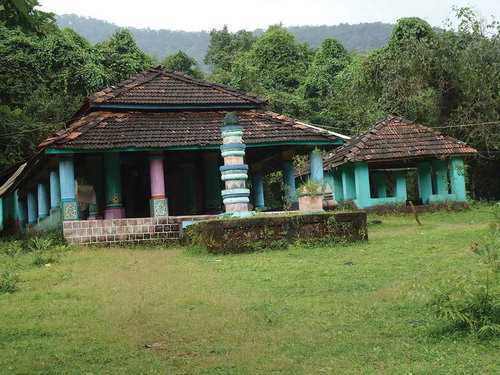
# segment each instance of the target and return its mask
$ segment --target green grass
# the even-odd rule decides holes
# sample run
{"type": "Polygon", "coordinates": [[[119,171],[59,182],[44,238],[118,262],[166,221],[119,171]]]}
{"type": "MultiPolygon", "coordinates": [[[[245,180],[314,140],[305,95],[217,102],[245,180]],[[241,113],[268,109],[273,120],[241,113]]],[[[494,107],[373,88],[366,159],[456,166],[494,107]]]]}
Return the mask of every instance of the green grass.
{"type": "Polygon", "coordinates": [[[450,272],[466,272],[473,261],[468,251],[470,243],[483,235],[491,218],[491,207],[480,205],[469,211],[436,213],[421,215],[422,227],[418,227],[411,216],[370,216],[368,220],[381,219],[383,224],[369,226],[369,242],[328,247],[307,248],[295,247],[285,251],[273,251],[250,254],[221,256],[191,253],[182,249],[94,249],[78,248],[50,267],[33,267],[30,255],[23,255],[22,282],[18,293],[0,296],[0,374],[358,374],[500,374],[500,339],[482,341],[470,334],[449,332],[425,305],[427,288],[438,278],[450,272]]]}

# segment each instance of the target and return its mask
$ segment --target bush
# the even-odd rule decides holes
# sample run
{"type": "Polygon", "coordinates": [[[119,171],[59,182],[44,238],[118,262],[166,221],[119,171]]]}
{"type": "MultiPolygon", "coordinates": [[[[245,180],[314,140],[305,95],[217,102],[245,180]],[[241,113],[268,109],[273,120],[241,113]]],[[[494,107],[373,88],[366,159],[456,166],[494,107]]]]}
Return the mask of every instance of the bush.
{"type": "Polygon", "coordinates": [[[500,335],[500,216],[497,209],[494,220],[490,226],[491,231],[483,240],[473,242],[470,250],[477,262],[466,275],[453,274],[449,278],[440,280],[432,290],[432,297],[428,303],[435,311],[437,316],[443,320],[449,322],[454,327],[460,329],[466,329],[477,333],[482,336],[495,335],[500,335]]]}
{"type": "Polygon", "coordinates": [[[21,268],[18,262],[18,260],[22,252],[21,242],[17,241],[14,241],[2,247],[2,252],[11,259],[11,264],[5,267],[0,269],[0,293],[14,293],[18,289],[17,285],[20,281],[19,271],[21,268]]]}
{"type": "Polygon", "coordinates": [[[29,239],[27,243],[27,247],[28,251],[32,252],[35,256],[33,264],[39,266],[45,265],[51,263],[55,263],[59,261],[62,255],[69,248],[65,245],[58,245],[54,246],[52,238],[48,238],[41,236],[43,237],[36,237],[29,239]]]}
{"type": "Polygon", "coordinates": [[[1,269],[0,270],[0,293],[14,293],[18,289],[17,285],[20,281],[19,270],[20,266],[16,264],[13,264],[1,269]]]}

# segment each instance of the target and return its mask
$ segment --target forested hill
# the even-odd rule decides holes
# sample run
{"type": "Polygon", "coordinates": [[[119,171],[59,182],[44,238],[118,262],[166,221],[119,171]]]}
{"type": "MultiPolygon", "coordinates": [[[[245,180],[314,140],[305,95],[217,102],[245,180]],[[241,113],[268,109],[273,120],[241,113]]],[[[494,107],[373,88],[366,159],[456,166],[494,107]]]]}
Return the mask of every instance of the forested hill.
{"type": "MultiPolygon", "coordinates": [[[[350,50],[354,49],[365,50],[379,49],[386,44],[394,25],[377,22],[378,23],[365,23],[353,25],[343,24],[335,26],[311,26],[289,27],[291,31],[297,35],[300,40],[306,42],[311,46],[319,46],[326,37],[332,37],[339,40],[344,46],[350,50]]],[[[190,56],[195,58],[200,64],[200,66],[204,66],[202,62],[210,40],[209,31],[189,32],[183,31],[157,30],[129,28],[136,40],[139,47],[150,56],[155,56],[160,62],[167,56],[182,50],[190,56]]],[[[56,15],[57,22],[60,28],[70,27],[91,42],[95,43],[107,40],[119,26],[105,21],[70,14],[70,15],[56,15]]],[[[263,30],[256,30],[255,34],[261,34],[263,30]]]]}

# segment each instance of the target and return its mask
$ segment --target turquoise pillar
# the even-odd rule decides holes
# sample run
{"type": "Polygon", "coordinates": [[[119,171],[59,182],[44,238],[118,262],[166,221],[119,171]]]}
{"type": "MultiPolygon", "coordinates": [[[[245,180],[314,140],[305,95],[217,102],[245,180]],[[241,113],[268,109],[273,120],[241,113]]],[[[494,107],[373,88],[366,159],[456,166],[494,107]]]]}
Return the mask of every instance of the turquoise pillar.
{"type": "Polygon", "coordinates": [[[395,171],[397,172],[393,172],[394,186],[395,197],[404,198],[405,201],[407,198],[407,196],[406,175],[404,171],[395,171]]]}
{"type": "Polygon", "coordinates": [[[63,221],[78,220],[79,215],[78,206],[76,199],[75,188],[74,162],[72,156],[61,156],[59,163],[59,173],[60,187],[61,201],[62,217],[63,221]]]}
{"type": "Polygon", "coordinates": [[[356,199],[356,189],[354,171],[354,163],[347,163],[342,165],[341,170],[342,175],[343,193],[344,201],[350,201],[356,199]]]}
{"type": "Polygon", "coordinates": [[[205,214],[218,214],[222,212],[222,201],[220,183],[220,175],[218,161],[219,154],[216,152],[205,152],[203,155],[205,200],[205,214]]]}
{"type": "Polygon", "coordinates": [[[315,149],[310,152],[310,173],[311,179],[318,182],[323,183],[324,174],[323,169],[323,155],[320,149],[315,149]]]}
{"type": "Polygon", "coordinates": [[[357,162],[354,166],[355,184],[356,194],[356,198],[355,202],[358,208],[365,208],[371,206],[370,188],[368,164],[363,162],[357,162]]]}
{"type": "Polygon", "coordinates": [[[193,215],[197,213],[196,190],[196,184],[195,171],[194,164],[191,162],[182,164],[182,205],[183,213],[187,215],[193,215]]]}
{"type": "Polygon", "coordinates": [[[44,181],[40,181],[38,184],[37,188],[37,192],[38,214],[38,218],[41,219],[49,216],[50,208],[49,197],[49,193],[47,185],[48,184],[44,181]]]}
{"type": "Polygon", "coordinates": [[[13,194],[14,214],[14,219],[18,219],[19,217],[19,212],[18,195],[18,190],[15,190],[13,194]]]}
{"type": "Polygon", "coordinates": [[[59,173],[58,169],[55,168],[50,170],[50,208],[52,210],[56,210],[60,209],[61,198],[60,189],[60,184],[59,173]]]}
{"type": "Polygon", "coordinates": [[[334,187],[334,182],[333,171],[329,170],[331,171],[328,171],[324,172],[324,177],[325,185],[328,185],[333,193],[334,187]]]}
{"type": "Polygon", "coordinates": [[[105,219],[125,218],[125,212],[123,206],[121,183],[121,171],[120,154],[117,152],[104,153],[105,179],[105,188],[106,192],[105,196],[106,202],[105,219]]]}
{"type": "Polygon", "coordinates": [[[35,189],[28,191],[27,202],[27,208],[28,224],[32,225],[37,223],[37,215],[38,211],[37,202],[37,194],[35,189]]]}
{"type": "Polygon", "coordinates": [[[457,201],[465,202],[467,198],[466,194],[465,175],[465,169],[464,162],[462,157],[452,157],[449,161],[450,183],[451,193],[455,195],[457,201]]]}
{"type": "Polygon", "coordinates": [[[429,199],[432,194],[432,178],[430,168],[430,162],[417,162],[418,183],[419,195],[422,200],[422,204],[429,204],[429,199]]]}
{"type": "Polygon", "coordinates": [[[284,187],[285,198],[287,203],[290,207],[293,211],[298,209],[298,198],[296,192],[295,174],[294,169],[293,160],[291,157],[282,161],[282,171],[284,187]]]}
{"type": "Polygon", "coordinates": [[[436,190],[436,194],[441,195],[448,195],[448,173],[446,164],[445,160],[435,159],[432,161],[432,165],[434,173],[435,182],[436,190]]]}
{"type": "Polygon", "coordinates": [[[372,178],[374,185],[374,189],[377,195],[377,198],[386,198],[387,196],[386,177],[385,173],[380,172],[376,172],[372,174],[372,178]]]}
{"type": "Polygon", "coordinates": [[[256,171],[251,173],[250,178],[252,186],[252,191],[254,208],[262,211],[266,210],[264,197],[263,176],[262,171],[256,171]]]}
{"type": "Polygon", "coordinates": [[[101,155],[96,155],[94,156],[88,156],[86,160],[87,162],[88,173],[91,183],[93,187],[96,199],[96,204],[89,204],[89,213],[88,220],[103,220],[103,213],[105,205],[104,190],[103,163],[101,155]]]}
{"type": "Polygon", "coordinates": [[[19,215],[19,226],[22,232],[23,230],[24,232],[27,222],[28,224],[28,215],[27,198],[25,197],[21,197],[18,199],[19,215]]]}
{"type": "Polygon", "coordinates": [[[336,168],[333,172],[333,189],[334,199],[339,203],[343,203],[344,201],[344,192],[343,185],[342,172],[340,168],[336,168]]]}

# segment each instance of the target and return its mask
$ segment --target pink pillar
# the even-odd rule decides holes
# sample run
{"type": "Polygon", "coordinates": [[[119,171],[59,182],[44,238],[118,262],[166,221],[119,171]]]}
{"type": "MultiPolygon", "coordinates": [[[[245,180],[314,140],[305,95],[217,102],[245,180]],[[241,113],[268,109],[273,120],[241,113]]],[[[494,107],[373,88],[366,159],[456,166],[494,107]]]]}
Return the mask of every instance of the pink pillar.
{"type": "Polygon", "coordinates": [[[151,198],[165,198],[164,170],[163,167],[163,155],[158,155],[162,158],[150,158],[150,171],[151,193],[151,198]]]}
{"type": "Polygon", "coordinates": [[[168,203],[165,194],[164,169],[163,166],[163,153],[158,152],[156,153],[150,153],[150,180],[151,188],[150,211],[152,217],[164,216],[168,216],[168,203]]]}

